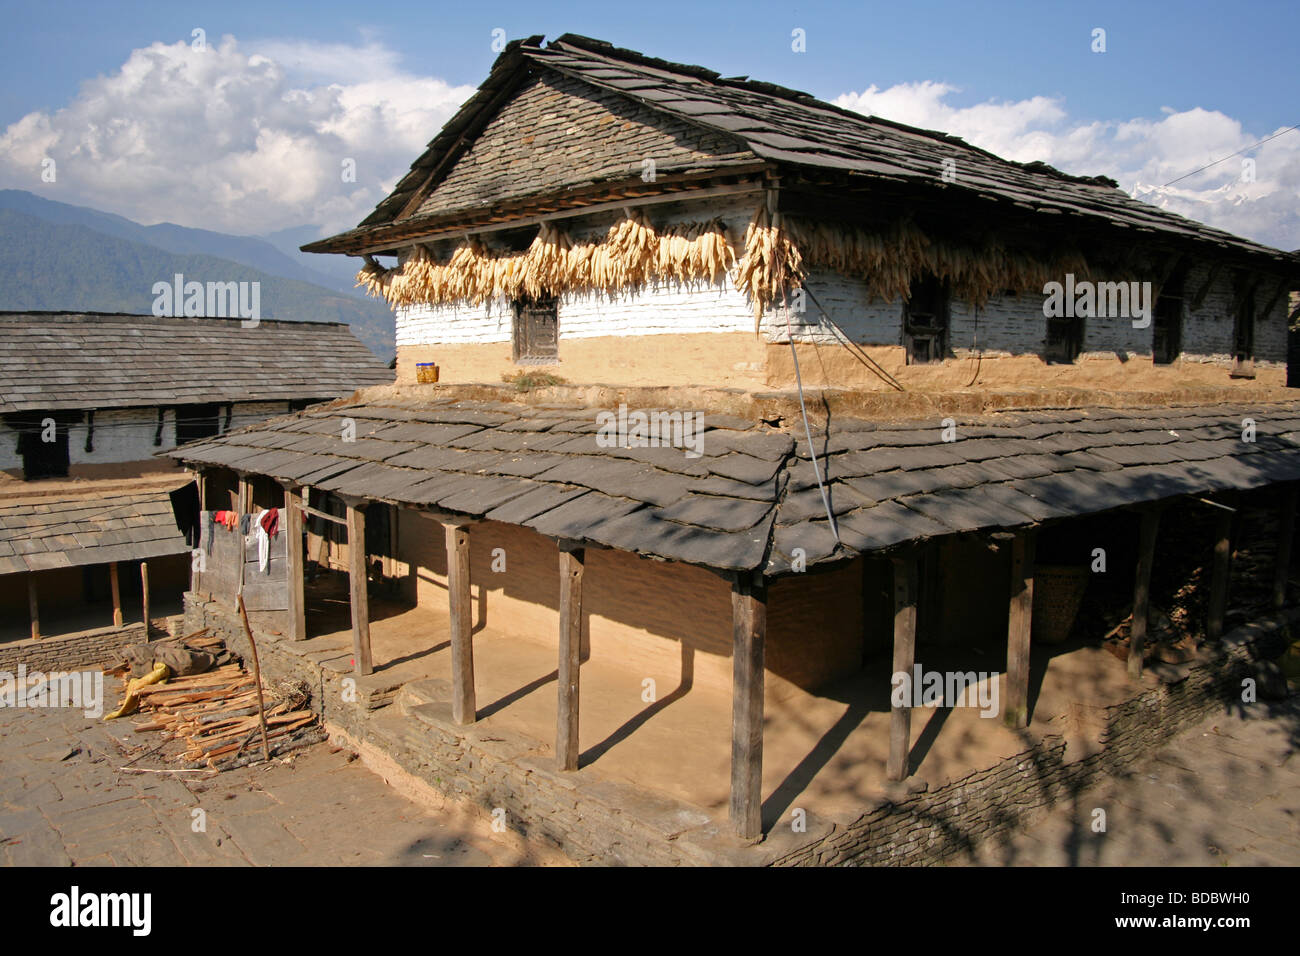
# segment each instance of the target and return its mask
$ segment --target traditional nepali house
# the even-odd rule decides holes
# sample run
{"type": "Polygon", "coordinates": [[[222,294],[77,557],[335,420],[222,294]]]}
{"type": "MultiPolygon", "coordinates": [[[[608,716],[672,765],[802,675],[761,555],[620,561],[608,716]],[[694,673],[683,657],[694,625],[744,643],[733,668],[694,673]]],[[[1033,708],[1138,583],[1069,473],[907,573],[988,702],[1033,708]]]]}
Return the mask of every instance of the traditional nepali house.
{"type": "MultiPolygon", "coordinates": [[[[399,384],[170,451],[216,485],[238,479],[261,508],[288,505],[288,613],[261,621],[330,672],[355,673],[376,706],[397,698],[418,715],[449,704],[446,725],[522,734],[561,769],[598,773],[712,808],[727,803],[737,832],[751,839],[800,798],[852,805],[874,786],[930,766],[958,768],[965,748],[1005,755],[1028,723],[1060,719],[1079,685],[1119,700],[1142,670],[1147,598],[1162,509],[1199,509],[1213,561],[1208,634],[1224,629],[1232,494],[1246,493],[1291,517],[1300,467],[1300,406],[1284,392],[1288,294],[1300,275],[1294,257],[1132,200],[1111,182],[1003,160],[952,137],[846,111],[790,90],[568,37],[514,43],[394,190],[358,228],[304,248],[365,258],[361,279],[396,307],[399,384]],[[919,638],[928,670],[991,672],[1007,722],[970,720],[961,709],[923,726],[890,697],[890,674],[913,671],[919,638]],[[1127,668],[1090,642],[1050,644],[1099,547],[1135,608],[1127,668]],[[304,588],[304,572],[324,537],[348,545],[349,578],[304,588]],[[851,782],[832,797],[818,783],[836,766],[851,782]]],[[[1275,598],[1284,599],[1290,533],[1282,535],[1275,598]]],[[[218,615],[232,592],[192,596],[218,615]]]]}
{"type": "Polygon", "coordinates": [[[194,528],[184,526],[187,499],[198,505],[190,476],[154,453],[350,394],[358,388],[392,381],[392,373],[341,324],[264,321],[243,328],[240,320],[163,318],[148,315],[0,312],[0,603],[12,625],[3,638],[40,637],[43,594],[46,634],[143,619],[152,593],[155,612],[176,613],[181,593],[189,587],[194,528]],[[110,599],[111,614],[94,606],[110,599]]]}

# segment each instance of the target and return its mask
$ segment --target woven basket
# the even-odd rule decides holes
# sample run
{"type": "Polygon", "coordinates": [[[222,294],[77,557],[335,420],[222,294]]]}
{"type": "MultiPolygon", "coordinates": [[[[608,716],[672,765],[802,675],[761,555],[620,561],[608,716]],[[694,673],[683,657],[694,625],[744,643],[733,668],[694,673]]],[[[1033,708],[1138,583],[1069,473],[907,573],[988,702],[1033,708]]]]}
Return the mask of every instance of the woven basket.
{"type": "Polygon", "coordinates": [[[439,382],[439,367],[434,363],[417,363],[416,368],[417,382],[423,384],[430,384],[439,382]]]}
{"type": "Polygon", "coordinates": [[[1032,637],[1034,641],[1049,644],[1059,644],[1068,638],[1074,625],[1091,574],[1086,566],[1040,566],[1034,569],[1034,585],[1032,637]]]}

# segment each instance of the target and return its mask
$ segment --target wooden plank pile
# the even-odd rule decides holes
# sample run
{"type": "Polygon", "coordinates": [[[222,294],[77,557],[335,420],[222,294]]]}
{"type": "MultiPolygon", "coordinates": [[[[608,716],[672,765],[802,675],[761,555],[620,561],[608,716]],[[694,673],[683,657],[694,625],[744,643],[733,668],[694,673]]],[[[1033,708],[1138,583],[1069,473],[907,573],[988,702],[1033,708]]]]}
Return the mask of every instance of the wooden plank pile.
{"type": "MultiPolygon", "coordinates": [[[[161,731],[167,738],[183,741],[184,749],[177,758],[193,766],[221,770],[246,763],[245,752],[252,745],[252,753],[261,754],[258,712],[258,695],[254,679],[239,663],[230,663],[199,674],[184,676],[141,689],[140,713],[152,718],[134,725],[137,731],[161,731]]],[[[266,689],[265,718],[273,753],[281,753],[324,739],[316,725],[316,715],[305,706],[309,695],[305,687],[288,682],[266,689]]],[[[186,641],[189,645],[217,651],[223,649],[219,639],[186,641]]]]}

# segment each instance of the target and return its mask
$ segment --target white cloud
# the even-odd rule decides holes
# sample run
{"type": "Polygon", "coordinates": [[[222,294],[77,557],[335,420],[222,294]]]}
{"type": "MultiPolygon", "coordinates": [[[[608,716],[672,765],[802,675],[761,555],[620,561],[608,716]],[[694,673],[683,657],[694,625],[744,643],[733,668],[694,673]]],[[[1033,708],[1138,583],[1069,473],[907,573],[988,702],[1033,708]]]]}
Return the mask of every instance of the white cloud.
{"type": "Polygon", "coordinates": [[[1291,132],[1167,187],[1162,185],[1248,147],[1285,126],[1259,135],[1247,134],[1238,121],[1220,112],[1196,108],[1179,112],[1166,107],[1159,118],[1134,118],[1119,122],[1072,122],[1061,99],[1037,97],[1016,101],[990,101],[962,108],[947,101],[958,89],[946,84],[927,81],[845,94],[834,100],[840,106],[916,126],[951,133],[1007,159],[1022,161],[1041,160],[1073,174],[1110,176],[1132,194],[1166,209],[1288,251],[1300,247],[1300,131],[1291,132]],[[1246,180],[1243,159],[1254,159],[1254,181],[1246,180]]]}
{"type": "Polygon", "coordinates": [[[384,197],[473,88],[403,72],[397,54],[370,39],[356,46],[268,40],[244,50],[231,36],[196,52],[187,43],[157,44],[133,51],[118,72],[88,80],[74,99],[60,110],[29,113],[0,133],[0,183],[61,201],[94,206],[146,223],[163,221],[233,233],[258,234],[304,223],[321,224],[329,233],[354,226],[384,197]],[[41,181],[42,161],[48,156],[57,162],[57,182],[41,181]],[[356,183],[342,182],[343,160],[355,160],[356,183]]]}
{"type": "MultiPolygon", "coordinates": [[[[404,71],[399,55],[367,35],[354,44],[266,39],[243,47],[228,35],[199,53],[183,42],[135,49],[115,73],[89,79],[68,105],[51,112],[31,112],[0,133],[0,186],[27,189],[56,200],[93,206],[147,223],[166,221],[229,232],[256,234],[314,222],[330,233],[356,225],[383,198],[472,89],[404,71]],[[57,161],[57,183],[41,182],[42,160],[57,161]],[[356,161],[357,183],[342,182],[341,162],[356,161]]],[[[835,102],[851,109],[954,134],[1008,159],[1045,161],[1073,173],[1111,175],[1128,191],[1180,213],[1282,248],[1300,248],[1300,131],[1289,133],[1244,155],[1255,160],[1255,182],[1242,182],[1240,156],[1162,190],[1158,186],[1261,139],[1221,111],[1163,109],[1159,117],[1088,123],[1073,121],[1061,99],[1042,96],[956,107],[949,102],[958,89],[927,80],[843,95],[835,102]]]]}

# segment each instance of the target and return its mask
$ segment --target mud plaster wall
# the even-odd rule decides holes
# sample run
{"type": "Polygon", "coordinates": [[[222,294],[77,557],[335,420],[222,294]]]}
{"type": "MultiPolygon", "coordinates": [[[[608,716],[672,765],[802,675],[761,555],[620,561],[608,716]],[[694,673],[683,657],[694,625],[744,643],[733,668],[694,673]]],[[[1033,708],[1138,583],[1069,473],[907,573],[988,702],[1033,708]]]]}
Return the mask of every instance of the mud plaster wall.
{"type": "MultiPolygon", "coordinates": [[[[655,679],[659,687],[676,687],[685,675],[698,685],[731,692],[732,613],[730,584],[717,574],[689,565],[653,561],[623,552],[589,548],[583,585],[584,659],[615,661],[622,667],[655,679]]],[[[768,697],[782,700],[796,687],[810,689],[860,667],[862,649],[861,567],[856,563],[841,570],[779,579],[769,590],[766,660],[768,697]]],[[[485,521],[470,528],[470,573],[474,628],[483,625],[551,647],[557,642],[559,574],[557,545],[531,530],[485,521]],[[503,552],[506,571],[493,572],[494,550],[503,552]]],[[[421,604],[446,605],[446,550],[442,525],[403,508],[399,512],[399,570],[406,599],[421,604]]]]}

